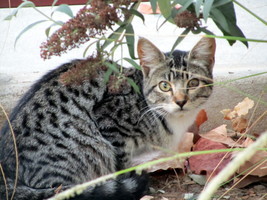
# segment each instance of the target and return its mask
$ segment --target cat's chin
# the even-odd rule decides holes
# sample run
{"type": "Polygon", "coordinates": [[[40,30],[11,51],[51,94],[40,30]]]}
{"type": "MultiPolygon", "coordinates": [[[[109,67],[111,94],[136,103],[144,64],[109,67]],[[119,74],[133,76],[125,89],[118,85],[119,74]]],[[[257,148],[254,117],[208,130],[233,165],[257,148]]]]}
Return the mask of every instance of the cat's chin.
{"type": "Polygon", "coordinates": [[[175,109],[170,110],[172,111],[167,111],[168,115],[175,117],[181,117],[191,112],[193,110],[186,108],[182,108],[184,109],[179,108],[175,108],[175,109]]]}

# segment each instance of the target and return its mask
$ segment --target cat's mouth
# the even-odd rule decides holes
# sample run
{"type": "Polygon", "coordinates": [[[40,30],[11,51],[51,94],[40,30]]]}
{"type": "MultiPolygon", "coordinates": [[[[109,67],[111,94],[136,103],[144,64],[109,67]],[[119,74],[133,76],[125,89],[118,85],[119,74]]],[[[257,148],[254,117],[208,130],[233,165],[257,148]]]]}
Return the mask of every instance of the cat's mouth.
{"type": "Polygon", "coordinates": [[[190,110],[186,108],[177,108],[177,112],[182,113],[188,112],[190,110]]]}
{"type": "Polygon", "coordinates": [[[177,108],[179,107],[175,108],[170,111],[171,110],[167,111],[169,114],[176,114],[185,113],[189,111],[189,109],[187,108],[179,108],[181,107],[177,108]]]}

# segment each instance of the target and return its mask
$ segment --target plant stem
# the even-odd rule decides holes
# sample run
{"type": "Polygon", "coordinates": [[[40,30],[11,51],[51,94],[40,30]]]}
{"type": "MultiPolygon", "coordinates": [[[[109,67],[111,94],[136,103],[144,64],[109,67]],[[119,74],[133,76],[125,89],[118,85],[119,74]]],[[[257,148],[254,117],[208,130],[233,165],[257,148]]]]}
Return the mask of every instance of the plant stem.
{"type": "Polygon", "coordinates": [[[264,24],[267,25],[267,22],[263,19],[261,18],[257,15],[244,6],[242,4],[235,0],[232,0],[232,1],[245,10],[260,21],[264,24]]]}
{"type": "Polygon", "coordinates": [[[203,37],[214,38],[224,39],[231,40],[246,41],[252,42],[267,43],[267,40],[254,39],[241,37],[231,36],[222,36],[210,35],[206,35],[203,37]]]}
{"type": "MultiPolygon", "coordinates": [[[[9,119],[8,115],[5,110],[3,106],[0,103],[0,108],[3,112],[6,118],[8,125],[10,129],[10,133],[12,137],[14,146],[15,156],[15,170],[16,168],[15,175],[14,188],[11,196],[11,200],[13,199],[15,194],[18,181],[18,177],[19,175],[18,173],[19,169],[19,165],[18,150],[16,141],[16,137],[12,127],[11,122],[9,119]]],[[[1,165],[1,170],[3,174],[3,172],[2,167],[1,165]]]]}
{"type": "Polygon", "coordinates": [[[62,24],[54,20],[50,17],[45,14],[35,7],[32,8],[37,11],[39,13],[45,17],[49,20],[53,22],[58,25],[62,26],[62,24]]]}
{"type": "Polygon", "coordinates": [[[237,155],[220,173],[210,181],[207,187],[201,193],[198,199],[199,200],[208,200],[212,198],[212,196],[224,181],[226,181],[233,174],[234,174],[239,167],[253,156],[259,148],[264,148],[267,144],[267,131],[263,132],[257,141],[252,144],[237,155]]]}

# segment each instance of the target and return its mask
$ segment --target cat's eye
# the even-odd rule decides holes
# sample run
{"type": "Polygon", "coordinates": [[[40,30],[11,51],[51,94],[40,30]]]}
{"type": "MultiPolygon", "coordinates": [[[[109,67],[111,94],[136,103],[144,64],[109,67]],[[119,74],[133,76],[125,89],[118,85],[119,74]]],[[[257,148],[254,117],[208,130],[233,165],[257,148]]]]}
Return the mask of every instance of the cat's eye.
{"type": "Polygon", "coordinates": [[[198,79],[194,78],[195,79],[192,79],[188,82],[187,87],[190,89],[194,89],[199,86],[200,82],[198,79]]]}
{"type": "Polygon", "coordinates": [[[170,83],[165,81],[161,81],[159,84],[160,91],[161,89],[164,93],[165,92],[171,91],[172,88],[170,83]]]}

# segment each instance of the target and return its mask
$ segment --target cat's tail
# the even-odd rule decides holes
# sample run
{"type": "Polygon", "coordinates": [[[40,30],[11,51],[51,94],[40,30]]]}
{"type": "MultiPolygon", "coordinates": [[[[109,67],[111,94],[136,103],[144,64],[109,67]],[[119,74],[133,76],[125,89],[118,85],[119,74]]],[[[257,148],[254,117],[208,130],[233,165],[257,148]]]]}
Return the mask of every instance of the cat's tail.
{"type": "MultiPolygon", "coordinates": [[[[102,183],[94,187],[90,187],[80,194],[76,194],[75,196],[70,198],[65,198],[71,200],[139,200],[142,196],[146,194],[148,190],[148,176],[145,172],[140,175],[133,172],[124,174],[117,177],[116,179],[112,179],[102,183]]],[[[35,189],[24,186],[18,185],[16,189],[15,197],[12,199],[17,200],[41,200],[49,198],[55,195],[55,189],[35,189]]],[[[5,193],[2,189],[0,192],[0,199],[7,199],[5,195],[6,191],[5,193]]],[[[9,200],[12,192],[9,189],[9,200]]]]}
{"type": "Polygon", "coordinates": [[[78,195],[72,198],[69,199],[74,200],[138,200],[148,192],[148,175],[145,173],[141,173],[143,174],[139,175],[133,172],[125,174],[124,174],[117,177],[117,179],[113,179],[105,182],[93,188],[90,188],[80,195],[78,195]]]}

